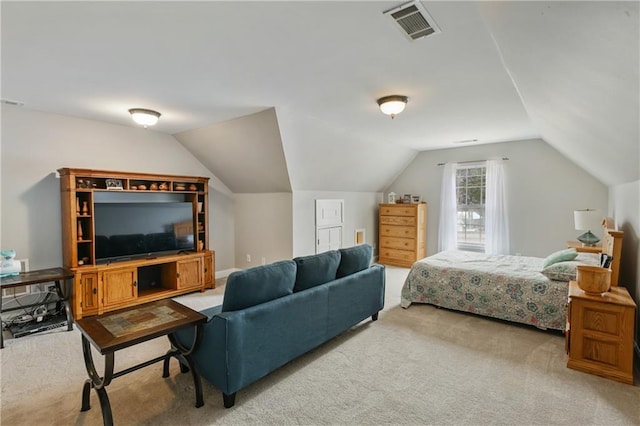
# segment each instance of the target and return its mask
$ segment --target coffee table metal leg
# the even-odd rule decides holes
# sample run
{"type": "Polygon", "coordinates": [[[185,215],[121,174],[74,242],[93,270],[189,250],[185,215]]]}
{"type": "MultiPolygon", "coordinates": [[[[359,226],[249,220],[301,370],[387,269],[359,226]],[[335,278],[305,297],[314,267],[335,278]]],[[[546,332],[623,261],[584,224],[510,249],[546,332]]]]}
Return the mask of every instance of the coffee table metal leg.
{"type": "Polygon", "coordinates": [[[91,351],[90,343],[83,334],[82,339],[83,354],[86,368],[89,378],[85,382],[83,387],[81,411],[86,411],[90,409],[90,389],[93,388],[96,392],[98,396],[101,408],[104,425],[113,425],[112,413],[108,396],[105,388],[109,385],[113,377],[114,361],[114,353],[112,352],[105,355],[105,369],[104,376],[100,377],[96,370],[91,351]]]}
{"type": "Polygon", "coordinates": [[[172,350],[168,353],[164,363],[164,368],[163,377],[168,377],[169,375],[168,371],[169,361],[172,356],[176,358],[180,365],[182,374],[186,372],[183,369],[184,364],[179,361],[183,360],[187,363],[189,368],[191,371],[194,384],[196,400],[195,406],[198,408],[204,405],[201,379],[199,374],[191,357],[192,353],[196,348],[201,335],[201,325],[196,325],[193,341],[189,348],[186,347],[180,343],[174,334],[169,334],[168,337],[172,346],[172,350]]]}

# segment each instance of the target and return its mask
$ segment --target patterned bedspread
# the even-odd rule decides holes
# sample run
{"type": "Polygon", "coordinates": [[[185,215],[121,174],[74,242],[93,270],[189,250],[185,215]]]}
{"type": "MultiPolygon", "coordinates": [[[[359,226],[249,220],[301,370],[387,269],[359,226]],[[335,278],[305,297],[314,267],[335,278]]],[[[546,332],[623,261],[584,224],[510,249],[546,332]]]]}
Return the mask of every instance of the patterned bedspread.
{"type": "Polygon", "coordinates": [[[412,302],[427,303],[443,307],[530,325],[545,329],[564,330],[566,322],[566,307],[568,291],[568,282],[551,280],[540,273],[544,259],[535,257],[495,255],[461,251],[445,251],[418,261],[412,267],[401,292],[401,307],[408,308],[412,302]]]}

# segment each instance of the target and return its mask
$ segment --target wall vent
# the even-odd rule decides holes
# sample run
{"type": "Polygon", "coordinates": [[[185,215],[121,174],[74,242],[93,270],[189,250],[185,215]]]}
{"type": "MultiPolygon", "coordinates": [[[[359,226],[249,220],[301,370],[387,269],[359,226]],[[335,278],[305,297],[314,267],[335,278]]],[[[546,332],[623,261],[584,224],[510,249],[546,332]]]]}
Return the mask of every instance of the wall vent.
{"type": "Polygon", "coordinates": [[[421,4],[419,1],[412,1],[383,12],[383,13],[391,17],[397,24],[402,33],[411,41],[442,32],[431,16],[421,4]]]}

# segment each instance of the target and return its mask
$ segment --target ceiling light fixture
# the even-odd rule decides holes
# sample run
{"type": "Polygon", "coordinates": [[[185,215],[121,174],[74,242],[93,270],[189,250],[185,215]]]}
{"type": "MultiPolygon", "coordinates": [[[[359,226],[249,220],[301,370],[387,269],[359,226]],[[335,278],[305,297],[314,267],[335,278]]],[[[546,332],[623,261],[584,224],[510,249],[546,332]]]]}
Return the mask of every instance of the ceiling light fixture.
{"type": "Polygon", "coordinates": [[[128,110],[131,115],[133,120],[137,123],[144,126],[144,128],[155,125],[161,115],[159,112],[153,110],[140,108],[133,108],[128,110]]]}
{"type": "Polygon", "coordinates": [[[381,111],[385,114],[390,115],[392,119],[398,114],[404,110],[408,100],[408,97],[400,95],[389,95],[391,96],[386,96],[379,99],[377,101],[381,111]]]}

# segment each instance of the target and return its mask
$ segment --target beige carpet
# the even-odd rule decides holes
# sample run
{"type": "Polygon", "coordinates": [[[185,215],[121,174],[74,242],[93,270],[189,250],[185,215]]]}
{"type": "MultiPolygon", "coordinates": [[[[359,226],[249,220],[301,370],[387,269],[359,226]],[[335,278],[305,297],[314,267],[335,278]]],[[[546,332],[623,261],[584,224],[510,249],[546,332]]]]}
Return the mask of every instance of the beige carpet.
{"type": "MultiPolygon", "coordinates": [[[[587,425],[640,424],[640,388],[567,369],[563,337],[558,334],[422,305],[414,305],[405,311],[399,307],[400,289],[407,273],[406,269],[388,267],[386,307],[377,322],[365,322],[239,392],[234,408],[224,410],[220,392],[204,381],[205,406],[196,409],[190,374],[180,374],[176,363],[172,360],[171,378],[162,379],[160,363],[118,378],[107,388],[116,425],[302,424],[550,424],[587,425]]],[[[102,423],[100,408],[94,391],[91,396],[92,410],[80,413],[81,391],[86,375],[82,358],[79,332],[56,331],[7,341],[5,349],[1,350],[1,425],[98,425],[102,423]]],[[[168,348],[168,342],[162,338],[116,353],[116,371],[162,353],[168,348]]],[[[223,288],[179,298],[184,304],[197,308],[220,303],[223,288]]]]}

